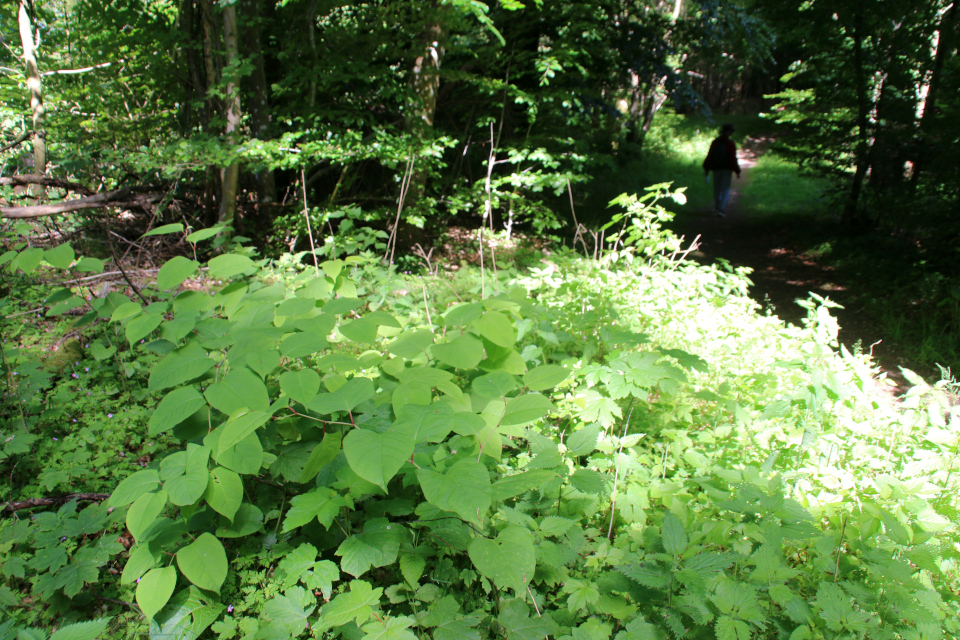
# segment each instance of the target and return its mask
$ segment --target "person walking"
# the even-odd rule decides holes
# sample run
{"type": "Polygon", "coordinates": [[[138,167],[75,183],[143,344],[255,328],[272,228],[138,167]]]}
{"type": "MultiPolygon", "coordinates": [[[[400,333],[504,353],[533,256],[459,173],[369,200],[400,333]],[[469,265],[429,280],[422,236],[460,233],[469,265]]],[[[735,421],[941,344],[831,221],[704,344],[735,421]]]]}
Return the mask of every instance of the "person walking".
{"type": "Polygon", "coordinates": [[[736,129],[732,123],[726,123],[721,128],[720,135],[712,142],[707,156],[702,165],[706,176],[713,172],[715,214],[721,217],[725,216],[725,208],[729,198],[733,172],[740,178],[741,170],[737,157],[737,150],[736,145],[730,136],[736,129]]]}

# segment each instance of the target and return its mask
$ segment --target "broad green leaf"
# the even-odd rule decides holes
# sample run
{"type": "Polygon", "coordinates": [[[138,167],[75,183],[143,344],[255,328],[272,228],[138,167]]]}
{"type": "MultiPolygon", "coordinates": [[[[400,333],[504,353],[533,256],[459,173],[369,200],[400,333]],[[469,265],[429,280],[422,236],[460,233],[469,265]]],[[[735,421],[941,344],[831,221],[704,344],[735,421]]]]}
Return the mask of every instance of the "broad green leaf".
{"type": "Polygon", "coordinates": [[[301,580],[317,560],[318,551],[312,544],[306,543],[298,546],[278,563],[274,576],[282,581],[283,588],[289,588],[301,580]]]}
{"type": "Polygon", "coordinates": [[[259,411],[246,412],[241,411],[231,417],[224,426],[218,442],[217,457],[222,456],[224,452],[238,444],[252,434],[270,419],[270,414],[259,411]]]}
{"type": "Polygon", "coordinates": [[[492,494],[491,485],[486,467],[472,460],[465,459],[456,463],[442,474],[426,468],[417,469],[417,477],[428,501],[441,509],[455,512],[465,520],[476,523],[482,523],[491,504],[492,494]]]}
{"type": "Polygon", "coordinates": [[[159,492],[142,495],[129,508],[126,518],[126,526],[135,539],[139,540],[142,535],[162,512],[167,503],[168,495],[164,490],[159,492]]]}
{"type": "Polygon", "coordinates": [[[225,254],[213,258],[208,262],[209,274],[212,278],[221,279],[228,279],[238,275],[254,267],[254,263],[249,257],[237,254],[225,254]]]}
{"type": "Polygon", "coordinates": [[[679,519],[673,513],[667,512],[664,517],[662,525],[662,538],[665,552],[670,555],[677,557],[686,550],[688,543],[688,538],[683,526],[679,519]]]}
{"type": "Polygon", "coordinates": [[[293,359],[304,358],[318,353],[329,346],[327,340],[313,333],[301,332],[289,335],[280,344],[279,349],[283,356],[293,359]]]}
{"type": "Polygon", "coordinates": [[[386,491],[386,485],[413,454],[415,442],[412,430],[396,426],[387,431],[379,433],[363,429],[354,429],[344,438],[343,449],[351,469],[360,477],[381,487],[386,491]]]}
{"type": "Polygon", "coordinates": [[[284,533],[307,524],[315,518],[326,528],[329,528],[340,509],[346,505],[346,501],[333,490],[327,487],[321,487],[295,497],[291,501],[291,506],[285,517],[282,530],[284,533]]]}
{"type": "Polygon", "coordinates": [[[387,346],[388,351],[393,354],[407,359],[408,360],[413,360],[420,356],[425,354],[426,350],[433,344],[433,332],[425,329],[411,331],[406,331],[399,336],[387,346]]]}
{"type": "Polygon", "coordinates": [[[358,578],[372,568],[387,566],[396,562],[401,541],[405,538],[405,530],[402,526],[392,525],[386,518],[375,518],[364,522],[363,534],[355,534],[349,537],[337,548],[336,555],[341,557],[341,570],[358,578]]]}
{"type": "MultiPolygon", "coordinates": [[[[261,614],[263,619],[274,625],[280,625],[286,629],[289,636],[294,637],[305,628],[307,617],[315,610],[315,605],[304,606],[301,599],[284,594],[273,597],[264,604],[261,614]]],[[[301,588],[295,587],[287,592],[301,592],[301,588]]]]}
{"type": "Polygon", "coordinates": [[[25,274],[33,272],[39,265],[43,257],[43,249],[32,247],[24,250],[19,254],[14,262],[19,269],[25,274]]]}
{"type": "Polygon", "coordinates": [[[351,622],[355,622],[359,625],[363,624],[372,616],[375,607],[379,607],[380,599],[383,593],[383,588],[373,589],[368,582],[360,580],[352,580],[350,584],[350,591],[339,595],[323,607],[320,618],[324,627],[329,628],[345,625],[351,622]]]}
{"type": "Polygon", "coordinates": [[[468,325],[480,317],[483,313],[483,307],[482,303],[477,302],[475,303],[462,303],[455,306],[448,310],[444,315],[444,324],[449,327],[463,326],[468,325]]]}
{"type": "Polygon", "coordinates": [[[183,223],[171,223],[151,230],[143,234],[141,238],[166,234],[183,232],[184,228],[183,223]]]}
{"type": "Polygon", "coordinates": [[[717,620],[716,629],[717,640],[750,640],[752,634],[749,625],[741,620],[736,620],[729,616],[720,616],[717,620]]]}
{"type": "Polygon", "coordinates": [[[133,302],[126,300],[114,308],[110,317],[110,322],[119,322],[135,316],[142,313],[143,307],[138,303],[133,302]]]}
{"type": "Polygon", "coordinates": [[[414,553],[404,553],[400,555],[399,563],[399,567],[403,576],[407,583],[413,586],[417,586],[426,566],[426,559],[421,555],[414,553]]]}
{"type": "Polygon", "coordinates": [[[219,441],[222,431],[222,427],[208,433],[202,443],[216,453],[214,457],[218,464],[242,475],[249,475],[258,473],[262,466],[264,455],[262,444],[256,434],[252,433],[232,447],[221,452],[219,448],[219,441]]]}
{"type": "Polygon", "coordinates": [[[242,503],[234,516],[232,523],[222,523],[220,527],[215,531],[218,538],[231,538],[244,537],[262,530],[264,517],[262,511],[257,507],[248,503],[242,503]]]}
{"type": "Polygon", "coordinates": [[[479,537],[472,539],[468,546],[469,557],[479,572],[499,586],[512,588],[520,595],[526,592],[526,587],[533,578],[536,562],[536,558],[532,533],[517,526],[509,525],[499,534],[495,540],[479,537]]]}
{"type": "Polygon", "coordinates": [[[305,465],[300,477],[300,483],[306,483],[314,479],[323,467],[331,463],[336,457],[341,449],[342,437],[342,432],[328,432],[324,437],[322,442],[315,447],[311,453],[305,465]]]}
{"type": "Polygon", "coordinates": [[[52,266],[59,269],[68,269],[75,259],[75,254],[73,249],[70,244],[65,243],[51,249],[44,250],[42,259],[52,266]]]}
{"type": "Polygon", "coordinates": [[[431,352],[434,358],[445,364],[458,369],[475,369],[484,356],[482,341],[469,334],[464,334],[447,343],[434,344],[431,348],[431,352]]]}
{"type": "Polygon", "coordinates": [[[148,544],[136,545],[132,548],[122,573],[120,583],[124,585],[132,584],[149,570],[155,567],[157,563],[157,558],[150,549],[148,544]]]}
{"type": "Polygon", "coordinates": [[[264,412],[269,411],[270,405],[267,389],[263,382],[255,373],[245,368],[238,368],[229,372],[224,378],[208,387],[204,395],[211,406],[229,416],[234,414],[243,409],[258,412],[264,412]]]}
{"type": "Polygon", "coordinates": [[[526,361],[515,349],[499,347],[491,342],[485,342],[485,350],[488,357],[481,361],[478,367],[482,370],[490,372],[502,372],[513,375],[522,375],[527,372],[526,361]]]}
{"type": "MultiPolygon", "coordinates": [[[[81,622],[60,626],[57,631],[50,636],[49,640],[95,640],[100,637],[104,637],[106,633],[109,623],[112,618],[101,618],[86,622],[81,622]]],[[[19,640],[30,640],[21,635],[19,640]]]]}
{"type": "Polygon", "coordinates": [[[199,263],[182,256],[177,256],[167,261],[161,268],[157,276],[157,288],[164,291],[179,287],[187,278],[196,273],[200,265],[199,263]]]}
{"type": "Polygon", "coordinates": [[[90,257],[82,257],[74,267],[76,271],[87,273],[91,272],[96,273],[102,273],[104,270],[105,264],[103,260],[90,257]]]}
{"type": "Polygon", "coordinates": [[[280,303],[277,307],[274,315],[279,318],[287,317],[286,318],[302,316],[312,313],[316,310],[316,302],[310,299],[300,298],[289,298],[280,303]]]}
{"type": "Polygon", "coordinates": [[[508,317],[498,311],[488,311],[472,323],[473,328],[482,336],[496,345],[506,348],[510,348],[516,343],[517,337],[516,327],[508,317]]]}
{"type": "Polygon", "coordinates": [[[530,423],[540,419],[557,408],[545,397],[537,393],[529,393],[509,400],[500,421],[500,426],[512,426],[530,423]]]}
{"type": "Polygon", "coordinates": [[[326,302],[323,307],[323,312],[327,314],[338,315],[342,315],[362,307],[364,303],[358,299],[350,297],[342,297],[326,302]]]}
{"type": "Polygon", "coordinates": [[[166,640],[174,638],[181,640],[196,640],[222,613],[226,606],[212,601],[208,596],[192,585],[177,592],[150,624],[150,638],[157,640],[166,640]]]}
{"type": "Polygon", "coordinates": [[[172,565],[165,567],[152,569],[141,578],[136,589],[136,601],[141,610],[148,619],[152,619],[167,603],[172,595],[176,585],[177,571],[172,565]]]}
{"type": "Polygon", "coordinates": [[[528,372],[523,376],[523,380],[528,389],[532,391],[541,391],[552,388],[566,380],[570,376],[570,371],[563,367],[556,365],[543,365],[534,368],[528,372]]]}
{"type": "Polygon", "coordinates": [[[192,244],[196,244],[204,240],[214,237],[223,231],[225,225],[221,224],[218,224],[212,227],[195,231],[187,236],[186,240],[192,244]]]}
{"type": "Polygon", "coordinates": [[[181,475],[176,475],[164,481],[163,488],[168,494],[170,503],[179,506],[189,505],[198,501],[203,495],[209,483],[209,476],[206,468],[187,472],[181,475]]]}
{"type": "Polygon", "coordinates": [[[226,554],[223,546],[217,538],[209,533],[203,533],[191,544],[180,549],[176,555],[177,564],[181,573],[197,587],[219,593],[221,586],[227,575],[228,565],[226,554]]]}
{"type": "Polygon", "coordinates": [[[281,354],[275,350],[267,350],[246,354],[246,361],[247,365],[263,379],[265,378],[279,366],[281,361],[281,354]]]}
{"type": "Polygon", "coordinates": [[[376,341],[378,329],[378,324],[364,317],[342,324],[339,328],[340,333],[351,341],[363,344],[372,344],[376,341]]]}
{"type": "Polygon", "coordinates": [[[408,404],[401,407],[397,412],[396,427],[410,428],[416,442],[441,442],[448,436],[456,421],[454,411],[446,404],[439,401],[428,405],[416,404],[408,404]]]}
{"type": "Polygon", "coordinates": [[[320,376],[314,370],[307,368],[296,371],[288,371],[281,374],[279,378],[280,386],[282,391],[296,402],[306,405],[318,394],[321,382],[320,376]]]}
{"type": "Polygon", "coordinates": [[[600,432],[599,424],[594,423],[585,426],[571,434],[565,442],[569,455],[574,456],[583,456],[593,452],[596,448],[600,432]]]}
{"type": "Polygon", "coordinates": [[[603,492],[605,488],[605,483],[603,477],[598,472],[591,469],[583,468],[579,468],[570,478],[570,483],[579,491],[590,494],[599,494],[603,492]]]}
{"type": "Polygon", "coordinates": [[[539,525],[539,529],[542,534],[546,536],[561,536],[567,532],[575,523],[575,521],[556,516],[547,516],[539,525]]]}
{"type": "Polygon", "coordinates": [[[529,490],[537,489],[557,476],[555,471],[544,469],[537,469],[503,477],[492,485],[492,498],[496,501],[503,501],[521,494],[529,490]]]}
{"type": "Polygon", "coordinates": [[[160,485],[160,479],[157,470],[153,469],[144,469],[129,476],[120,483],[111,495],[110,501],[110,505],[114,507],[121,507],[132,503],[144,494],[154,491],[160,485]]]}
{"type": "Polygon", "coordinates": [[[207,403],[196,389],[192,387],[179,387],[165,395],[151,415],[148,424],[148,434],[153,436],[166,431],[181,423],[207,403]]]}
{"type": "Polygon", "coordinates": [[[209,479],[203,497],[213,509],[228,519],[232,521],[243,500],[244,488],[239,475],[235,472],[223,467],[217,467],[209,472],[209,479]]]}
{"type": "Polygon", "coordinates": [[[160,326],[163,321],[163,316],[158,314],[157,315],[145,313],[129,321],[125,326],[125,334],[130,344],[133,345],[146,337],[160,326]]]}
{"type": "MultiPolygon", "coordinates": [[[[521,599],[514,599],[503,604],[498,620],[501,628],[505,630],[509,640],[539,640],[551,637],[552,630],[548,619],[540,616],[532,616],[526,604],[521,599]]],[[[576,636],[564,636],[576,640],[582,640],[576,636]]],[[[601,640],[604,636],[600,636],[595,640],[601,640]]]]}
{"type": "Polygon", "coordinates": [[[148,382],[148,388],[155,390],[160,390],[184,384],[199,377],[211,369],[215,364],[214,360],[208,357],[206,351],[196,343],[191,342],[186,345],[168,354],[153,367],[148,382]]]}
{"type": "Polygon", "coordinates": [[[334,392],[319,394],[307,405],[310,410],[323,415],[327,415],[337,412],[350,412],[358,405],[374,396],[374,386],[371,379],[363,377],[355,377],[334,392]]]}
{"type": "Polygon", "coordinates": [[[417,635],[407,629],[417,623],[415,619],[408,616],[391,616],[385,618],[381,621],[370,622],[362,627],[362,631],[368,635],[364,636],[363,640],[419,640],[417,635]]]}

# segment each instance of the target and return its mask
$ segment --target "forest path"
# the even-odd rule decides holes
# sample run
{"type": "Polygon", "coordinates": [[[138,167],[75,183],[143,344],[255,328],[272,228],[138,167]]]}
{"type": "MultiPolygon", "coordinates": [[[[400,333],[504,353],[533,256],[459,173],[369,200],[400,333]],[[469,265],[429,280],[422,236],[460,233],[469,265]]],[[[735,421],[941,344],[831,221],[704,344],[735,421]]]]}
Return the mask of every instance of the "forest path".
{"type": "Polygon", "coordinates": [[[749,277],[755,285],[750,289],[752,297],[783,320],[800,326],[807,312],[795,302],[799,299],[807,299],[809,291],[842,305],[843,309],[830,309],[840,325],[839,340],[852,352],[858,341],[864,352],[872,354],[876,362],[897,386],[896,393],[904,393],[908,388],[899,369],[900,365],[915,370],[903,350],[883,336],[880,328],[868,318],[850,290],[849,286],[833,268],[803,254],[791,241],[792,233],[784,225],[797,224],[778,218],[759,220],[751,216],[751,197],[740,193],[750,181],[751,171],[761,154],[774,140],[768,137],[746,138],[738,153],[743,177],[734,179],[726,217],[718,217],[713,212],[711,187],[709,201],[679,225],[677,231],[685,236],[687,244],[699,235],[699,249],[690,255],[705,264],[723,259],[738,267],[750,267],[753,271],[749,277]]]}

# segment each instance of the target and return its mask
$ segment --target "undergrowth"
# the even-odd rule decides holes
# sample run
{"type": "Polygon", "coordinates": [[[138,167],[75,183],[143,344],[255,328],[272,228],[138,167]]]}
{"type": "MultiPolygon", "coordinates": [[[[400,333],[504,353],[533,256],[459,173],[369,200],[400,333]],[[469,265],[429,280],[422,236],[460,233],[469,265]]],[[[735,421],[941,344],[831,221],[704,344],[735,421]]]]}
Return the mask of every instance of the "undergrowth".
{"type": "MultiPolygon", "coordinates": [[[[958,635],[956,518],[960,440],[946,383],[932,388],[918,379],[900,406],[878,399],[871,390],[876,371],[866,357],[839,349],[828,303],[812,298],[801,329],[760,314],[747,294],[747,272],[671,259],[677,243],[655,189],[641,198],[623,197],[617,238],[598,262],[561,254],[525,272],[464,269],[454,278],[401,275],[364,255],[304,264],[302,254],[269,261],[238,245],[204,263],[178,257],[164,264],[153,287],[98,296],[78,278],[104,267],[64,245],[43,250],[20,243],[1,257],[6,291],[42,291],[45,316],[67,318],[59,330],[77,331],[77,344],[59,357],[43,357],[25,336],[4,343],[4,498],[103,490],[110,499],[67,497],[58,508],[19,508],[0,524],[1,638],[199,638],[530,639],[749,638],[952,638],[958,635]]],[[[5,311],[20,309],[8,294],[5,311]]]]}

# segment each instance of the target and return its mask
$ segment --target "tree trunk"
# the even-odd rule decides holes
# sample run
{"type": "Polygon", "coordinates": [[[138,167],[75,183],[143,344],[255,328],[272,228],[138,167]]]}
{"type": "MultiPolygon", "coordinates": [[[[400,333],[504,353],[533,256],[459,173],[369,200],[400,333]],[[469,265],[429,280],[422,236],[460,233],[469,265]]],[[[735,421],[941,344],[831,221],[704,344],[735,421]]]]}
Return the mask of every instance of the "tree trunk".
{"type": "Polygon", "coordinates": [[[920,118],[917,126],[918,132],[918,145],[911,174],[911,186],[916,187],[924,163],[928,141],[924,139],[932,119],[936,114],[937,100],[942,80],[944,65],[948,52],[952,52],[957,3],[953,2],[943,16],[937,31],[938,36],[934,61],[920,118]]]}
{"type": "MultiPolygon", "coordinates": [[[[46,174],[46,152],[43,128],[44,109],[41,82],[37,59],[37,51],[29,8],[29,0],[20,0],[18,14],[19,30],[22,46],[32,114],[32,123],[33,131],[32,140],[34,160],[34,173],[40,175],[46,174]]],[[[41,185],[36,185],[32,190],[32,196],[40,198],[46,193],[41,185]]]]}
{"type": "Polygon", "coordinates": [[[864,222],[860,205],[860,197],[868,166],[869,146],[869,122],[870,104],[867,95],[866,75],[864,71],[862,20],[858,13],[854,18],[853,38],[854,48],[854,69],[855,87],[857,98],[857,120],[858,130],[854,161],[855,169],[843,215],[844,223],[858,225],[864,222]]]}
{"type": "MultiPolygon", "coordinates": [[[[225,111],[226,119],[225,135],[227,144],[233,148],[236,144],[241,118],[239,79],[236,75],[238,58],[237,35],[237,15],[235,5],[230,4],[223,7],[223,31],[227,62],[226,66],[230,69],[230,76],[226,78],[227,82],[225,91],[226,99],[225,111]]],[[[219,215],[219,221],[229,225],[235,223],[239,170],[239,164],[235,162],[221,170],[221,199],[219,215]]]]}
{"type": "MultiPolygon", "coordinates": [[[[410,70],[409,81],[412,97],[407,119],[407,129],[419,140],[429,137],[429,133],[433,127],[436,112],[437,96],[439,85],[439,72],[444,52],[443,40],[446,32],[438,21],[425,26],[419,37],[417,55],[410,70]]],[[[427,172],[421,163],[412,174],[406,196],[407,203],[412,204],[417,202],[425,189],[427,172]]],[[[438,7],[433,6],[431,10],[434,16],[438,7]]]]}
{"type": "MultiPolygon", "coordinates": [[[[253,137],[259,141],[271,139],[268,91],[261,42],[259,0],[244,0],[245,18],[243,27],[244,35],[243,40],[246,44],[253,63],[253,69],[249,77],[248,106],[253,137]]],[[[258,204],[262,205],[276,202],[276,192],[273,171],[265,167],[253,174],[258,204]]]]}

